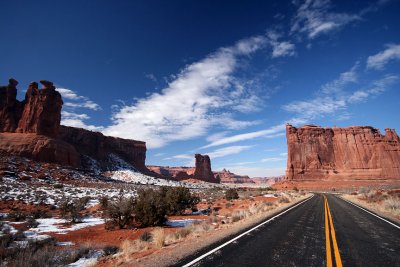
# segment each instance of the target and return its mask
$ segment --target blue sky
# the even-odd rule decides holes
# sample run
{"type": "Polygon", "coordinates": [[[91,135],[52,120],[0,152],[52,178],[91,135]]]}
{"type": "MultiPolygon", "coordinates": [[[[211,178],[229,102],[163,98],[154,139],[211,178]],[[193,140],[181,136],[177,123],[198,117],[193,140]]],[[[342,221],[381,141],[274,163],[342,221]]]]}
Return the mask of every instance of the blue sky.
{"type": "Polygon", "coordinates": [[[400,129],[400,120],[398,115],[400,75],[400,1],[334,1],[320,0],[298,1],[13,1],[0,0],[0,81],[5,85],[10,76],[19,80],[19,96],[21,100],[30,81],[44,79],[53,81],[64,98],[62,124],[102,131],[104,134],[146,141],[148,146],[147,165],[192,166],[194,153],[210,154],[214,170],[226,168],[239,174],[254,176],[270,176],[283,174],[286,166],[286,151],[285,124],[289,122],[297,126],[310,123],[328,127],[333,126],[370,125],[380,129],[389,128],[400,129]]]}

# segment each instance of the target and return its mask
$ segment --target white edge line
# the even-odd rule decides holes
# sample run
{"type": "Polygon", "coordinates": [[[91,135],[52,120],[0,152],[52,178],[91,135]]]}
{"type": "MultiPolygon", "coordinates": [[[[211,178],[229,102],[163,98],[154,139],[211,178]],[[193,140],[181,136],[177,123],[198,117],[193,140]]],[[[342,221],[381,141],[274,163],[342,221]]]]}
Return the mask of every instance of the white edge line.
{"type": "Polygon", "coordinates": [[[399,229],[400,229],[400,227],[397,225],[377,215],[372,212],[368,211],[370,210],[365,209],[358,205],[341,197],[340,198],[348,203],[353,205],[366,212],[384,221],[399,229]]]}
{"type": "Polygon", "coordinates": [[[269,219],[268,220],[261,223],[247,231],[243,233],[228,241],[214,249],[184,265],[181,267],[187,267],[192,265],[212,254],[224,247],[240,238],[245,235],[246,235],[251,232],[274,219],[282,215],[298,206],[314,197],[316,195],[312,194],[314,195],[310,197],[293,206],[282,212],[269,219]]]}

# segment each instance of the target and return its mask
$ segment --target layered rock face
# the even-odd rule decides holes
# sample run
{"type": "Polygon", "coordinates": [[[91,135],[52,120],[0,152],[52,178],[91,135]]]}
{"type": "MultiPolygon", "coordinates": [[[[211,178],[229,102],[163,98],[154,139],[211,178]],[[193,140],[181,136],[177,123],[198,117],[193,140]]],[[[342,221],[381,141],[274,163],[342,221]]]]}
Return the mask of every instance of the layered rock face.
{"type": "Polygon", "coordinates": [[[52,82],[46,81],[39,81],[43,85],[43,89],[39,90],[36,81],[30,84],[25,96],[23,112],[18,124],[16,132],[23,133],[35,133],[52,137],[57,137],[60,125],[61,117],[61,110],[63,103],[61,94],[55,90],[52,82]]]}
{"type": "Polygon", "coordinates": [[[254,181],[248,176],[241,176],[231,172],[229,170],[223,169],[222,171],[218,172],[214,172],[214,176],[216,177],[219,176],[220,182],[223,183],[231,183],[235,184],[248,183],[254,183],[254,181]]]}
{"type": "Polygon", "coordinates": [[[112,168],[109,156],[114,155],[116,156],[143,172],[148,171],[145,165],[146,153],[146,146],[145,142],[125,139],[107,136],[105,136],[101,133],[73,127],[61,126],[60,128],[59,139],[73,146],[81,154],[89,157],[98,161],[102,169],[110,169],[112,168]]]}
{"type": "Polygon", "coordinates": [[[308,180],[335,179],[400,179],[400,140],[394,129],[386,129],[385,135],[381,135],[379,131],[373,127],[363,126],[359,126],[344,128],[324,128],[312,125],[307,125],[300,128],[296,128],[288,124],[286,130],[288,149],[288,157],[286,175],[286,179],[295,181],[308,180]]]}
{"type": "Polygon", "coordinates": [[[44,88],[39,89],[36,82],[31,82],[24,98],[21,102],[16,99],[18,82],[10,78],[9,85],[0,87],[0,150],[8,153],[31,158],[36,160],[86,168],[94,165],[103,170],[110,170],[114,165],[125,162],[143,172],[149,172],[145,166],[146,150],[145,142],[124,139],[105,136],[100,133],[72,127],[60,126],[61,116],[61,110],[63,103],[61,95],[56,90],[51,81],[40,81],[44,88]]]}
{"type": "Polygon", "coordinates": [[[16,100],[17,92],[17,88],[18,82],[14,79],[10,79],[8,86],[0,86],[0,132],[14,132],[18,126],[18,122],[21,115],[23,106],[22,103],[16,100]]]}

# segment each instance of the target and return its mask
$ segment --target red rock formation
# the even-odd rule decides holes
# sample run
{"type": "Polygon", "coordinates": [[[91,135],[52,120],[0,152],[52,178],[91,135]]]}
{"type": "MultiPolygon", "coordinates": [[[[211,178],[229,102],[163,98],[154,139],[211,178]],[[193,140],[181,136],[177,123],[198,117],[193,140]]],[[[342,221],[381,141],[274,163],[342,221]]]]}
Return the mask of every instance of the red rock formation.
{"type": "Polygon", "coordinates": [[[219,183],[220,182],[219,177],[214,177],[214,175],[211,169],[211,164],[210,159],[208,155],[204,155],[196,154],[195,157],[195,166],[194,179],[202,180],[203,181],[215,183],[219,183]]]}
{"type": "Polygon", "coordinates": [[[32,82],[29,86],[25,98],[24,108],[21,119],[19,121],[17,132],[24,133],[35,133],[53,137],[57,137],[61,119],[61,110],[63,102],[60,93],[56,91],[52,82],[46,81],[39,81],[44,85],[43,89],[39,90],[37,82],[32,82]]]}
{"type": "Polygon", "coordinates": [[[105,136],[101,133],[73,127],[61,126],[59,136],[58,138],[72,145],[80,154],[88,156],[98,161],[103,169],[110,169],[109,163],[109,156],[113,154],[117,156],[142,172],[147,172],[148,170],[145,165],[146,151],[146,146],[145,142],[125,139],[107,136],[105,136]]]}
{"type": "Polygon", "coordinates": [[[296,181],[330,179],[400,179],[400,143],[399,138],[394,129],[386,129],[386,133],[383,137],[378,130],[367,126],[362,126],[343,128],[324,128],[311,125],[307,125],[298,129],[288,124],[286,129],[288,148],[288,157],[286,175],[286,179],[296,181]]]}
{"type": "Polygon", "coordinates": [[[0,149],[9,153],[32,158],[36,160],[51,162],[78,167],[85,167],[85,161],[81,161],[81,156],[87,156],[95,160],[102,169],[112,169],[112,165],[121,159],[144,173],[149,172],[145,166],[146,150],[145,142],[104,136],[100,133],[71,127],[60,126],[62,102],[61,94],[56,91],[52,82],[42,80],[43,89],[38,90],[38,84],[34,82],[30,84],[25,96],[25,101],[19,102],[16,98],[18,81],[10,79],[9,85],[0,87],[0,132],[10,132],[0,136],[0,149]]]}
{"type": "Polygon", "coordinates": [[[81,167],[81,161],[79,153],[76,151],[74,147],[67,143],[60,140],[41,135],[29,133],[0,133],[0,150],[10,154],[16,155],[33,159],[39,161],[62,164],[60,165],[69,165],[73,167],[81,167]]]}
{"type": "Polygon", "coordinates": [[[173,167],[151,166],[147,166],[148,169],[157,174],[161,175],[165,178],[170,178],[178,181],[190,179],[195,179],[207,182],[216,183],[220,183],[220,179],[218,175],[214,175],[211,169],[211,164],[209,156],[205,155],[196,154],[195,157],[196,161],[195,168],[191,167],[173,167]]]}
{"type": "Polygon", "coordinates": [[[17,129],[19,119],[21,115],[22,108],[22,104],[16,99],[17,91],[16,86],[19,84],[17,80],[10,78],[8,86],[1,86],[0,89],[0,132],[13,132],[17,129]]]}
{"type": "Polygon", "coordinates": [[[214,176],[217,177],[218,174],[221,183],[231,183],[229,184],[235,183],[233,184],[242,183],[254,183],[254,181],[248,176],[241,176],[233,173],[228,170],[224,169],[220,172],[214,172],[214,176]]]}

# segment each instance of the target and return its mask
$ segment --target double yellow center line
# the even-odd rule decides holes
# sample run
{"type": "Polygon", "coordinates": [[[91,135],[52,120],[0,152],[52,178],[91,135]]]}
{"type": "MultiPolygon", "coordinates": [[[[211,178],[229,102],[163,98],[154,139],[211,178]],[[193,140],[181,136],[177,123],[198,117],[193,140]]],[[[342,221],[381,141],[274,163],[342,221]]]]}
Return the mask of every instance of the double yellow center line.
{"type": "Polygon", "coordinates": [[[332,242],[333,246],[334,256],[336,264],[337,267],[343,267],[337,243],[335,231],[333,223],[332,217],[326,196],[324,194],[324,204],[325,220],[325,224],[326,246],[326,259],[327,265],[328,267],[332,267],[333,265],[332,259],[331,244],[330,238],[332,237],[332,242]]]}

